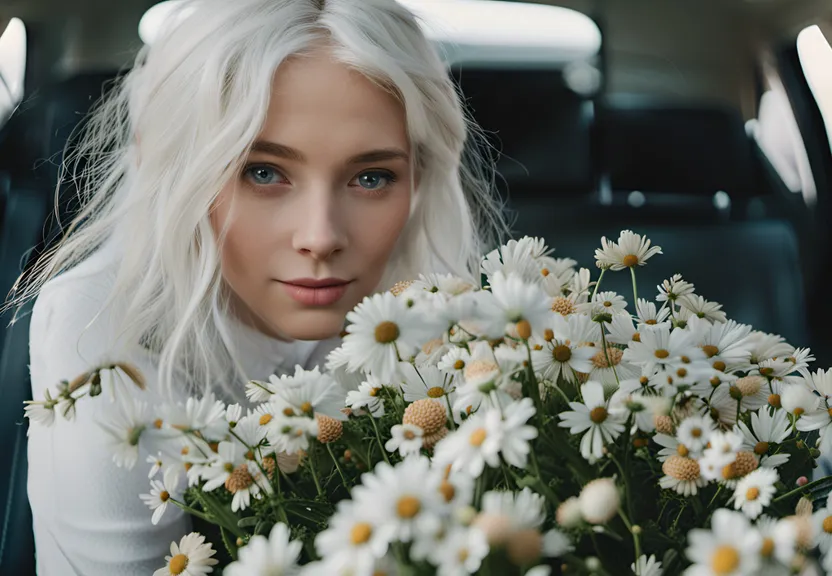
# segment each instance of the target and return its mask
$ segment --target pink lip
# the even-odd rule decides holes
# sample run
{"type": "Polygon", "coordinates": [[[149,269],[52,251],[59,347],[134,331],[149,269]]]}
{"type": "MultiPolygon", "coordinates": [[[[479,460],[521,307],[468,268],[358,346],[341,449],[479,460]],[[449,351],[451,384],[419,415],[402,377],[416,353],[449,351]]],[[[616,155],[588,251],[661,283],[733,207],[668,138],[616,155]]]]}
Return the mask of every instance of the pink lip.
{"type": "Polygon", "coordinates": [[[289,280],[287,281],[278,281],[286,290],[289,296],[302,305],[311,306],[329,306],[340,300],[347,291],[350,281],[334,278],[317,279],[307,278],[289,280]]]}

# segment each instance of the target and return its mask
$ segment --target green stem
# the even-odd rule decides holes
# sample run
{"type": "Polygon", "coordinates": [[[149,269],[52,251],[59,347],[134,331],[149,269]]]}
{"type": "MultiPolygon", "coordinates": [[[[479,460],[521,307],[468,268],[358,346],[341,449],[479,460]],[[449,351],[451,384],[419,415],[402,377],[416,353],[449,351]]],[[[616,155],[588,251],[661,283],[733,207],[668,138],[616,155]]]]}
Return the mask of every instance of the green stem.
{"type": "Polygon", "coordinates": [[[618,387],[620,387],[620,383],[616,368],[612,363],[610,359],[608,348],[605,336],[604,323],[599,323],[601,331],[602,343],[603,348],[607,363],[612,368],[615,379],[618,387]]]}
{"type": "Polygon", "coordinates": [[[344,488],[349,492],[349,486],[347,485],[347,481],[336,457],[332,450],[331,445],[327,442],[326,447],[328,452],[333,461],[334,464],[341,478],[344,488]]]}
{"type": "Polygon", "coordinates": [[[180,501],[173,498],[169,498],[169,501],[174,504],[185,512],[192,515],[202,519],[214,525],[215,521],[204,513],[189,506],[183,502],[180,501]]]}
{"type": "Polygon", "coordinates": [[[796,488],[778,497],[773,500],[774,503],[782,501],[797,494],[808,492],[815,487],[825,483],[828,484],[832,482],[832,478],[828,477],[825,477],[808,483],[801,487],[796,488]]]}
{"type": "Polygon", "coordinates": [[[315,464],[315,443],[311,442],[308,457],[310,468],[317,491],[318,495],[321,496],[323,495],[323,491],[319,481],[315,464]]]}
{"type": "MultiPolygon", "coordinates": [[[[636,562],[641,556],[640,531],[633,530],[633,525],[627,516],[623,511],[619,509],[619,515],[623,521],[628,530],[631,534],[633,539],[635,552],[635,556],[636,562]]],[[[638,574],[637,574],[637,576],[642,576],[638,574]]]]}
{"type": "Polygon", "coordinates": [[[632,280],[632,284],[634,299],[634,306],[638,307],[637,306],[638,303],[637,288],[635,273],[635,269],[634,267],[630,267],[631,276],[632,280]]]}
{"type": "Polygon", "coordinates": [[[598,289],[607,270],[608,269],[602,269],[593,291],[590,301],[591,302],[593,301],[595,296],[597,293],[598,289]]]}
{"type": "Polygon", "coordinates": [[[379,430],[376,422],[374,417],[370,414],[367,416],[370,418],[381,453],[385,461],[390,465],[390,461],[387,455],[386,451],[382,442],[379,430]]]}
{"type": "Polygon", "coordinates": [[[710,501],[708,505],[708,509],[711,509],[710,508],[716,500],[718,496],[722,490],[723,486],[721,483],[710,501]]]}
{"type": "Polygon", "coordinates": [[[449,398],[449,394],[445,394],[444,396],[448,407],[450,416],[449,421],[450,427],[452,431],[456,430],[456,425],[455,425],[453,409],[449,398]]]}
{"type": "Polygon", "coordinates": [[[544,413],[542,402],[540,395],[540,387],[535,375],[532,363],[531,349],[527,340],[525,344],[527,351],[527,360],[528,364],[527,369],[529,392],[536,409],[536,419],[542,418],[544,413]]]}

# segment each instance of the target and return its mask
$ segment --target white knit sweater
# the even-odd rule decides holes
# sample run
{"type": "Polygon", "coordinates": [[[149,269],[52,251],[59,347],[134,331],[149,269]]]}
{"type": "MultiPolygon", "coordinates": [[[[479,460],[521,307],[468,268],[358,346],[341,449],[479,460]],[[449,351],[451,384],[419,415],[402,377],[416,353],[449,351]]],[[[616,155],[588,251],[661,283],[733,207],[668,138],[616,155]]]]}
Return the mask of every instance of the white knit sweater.
{"type": "MultiPolygon", "coordinates": [[[[157,526],[151,526],[151,510],[140,501],[138,494],[149,493],[147,454],[140,452],[138,464],[131,471],[115,466],[103,433],[94,420],[113,407],[106,388],[102,397],[80,400],[73,423],[58,419],[51,428],[31,422],[28,446],[29,469],[28,494],[32,508],[38,572],[39,576],[147,576],[164,565],[164,556],[169,553],[170,543],[189,532],[190,520],[177,509],[168,509],[157,526]]],[[[116,273],[106,251],[100,251],[78,266],[47,283],[35,303],[30,329],[30,368],[34,399],[42,399],[47,388],[53,391],[60,380],[70,380],[95,365],[110,361],[127,361],[138,367],[147,379],[147,391],[132,391],[151,405],[160,403],[155,380],[156,366],[151,355],[139,346],[130,347],[131,352],[114,357],[120,335],[119,314],[115,306],[102,310],[116,273]]],[[[229,329],[240,344],[241,362],[249,378],[265,380],[276,371],[289,371],[296,363],[307,367],[322,363],[327,352],[336,344],[332,341],[287,343],[273,340],[235,321],[229,321],[229,329]]]]}

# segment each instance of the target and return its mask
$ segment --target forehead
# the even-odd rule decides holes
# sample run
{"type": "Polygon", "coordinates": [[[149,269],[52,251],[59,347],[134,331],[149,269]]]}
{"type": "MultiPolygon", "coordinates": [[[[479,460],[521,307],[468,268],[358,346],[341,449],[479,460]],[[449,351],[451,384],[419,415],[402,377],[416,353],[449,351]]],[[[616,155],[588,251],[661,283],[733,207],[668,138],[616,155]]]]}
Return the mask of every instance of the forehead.
{"type": "Polygon", "coordinates": [[[259,138],[298,148],[306,152],[323,151],[348,147],[353,154],[356,147],[392,147],[409,148],[407,135],[405,110],[399,99],[389,91],[352,68],[334,59],[328,51],[318,50],[310,54],[292,57],[279,67],[273,79],[271,97],[265,123],[259,138]]]}

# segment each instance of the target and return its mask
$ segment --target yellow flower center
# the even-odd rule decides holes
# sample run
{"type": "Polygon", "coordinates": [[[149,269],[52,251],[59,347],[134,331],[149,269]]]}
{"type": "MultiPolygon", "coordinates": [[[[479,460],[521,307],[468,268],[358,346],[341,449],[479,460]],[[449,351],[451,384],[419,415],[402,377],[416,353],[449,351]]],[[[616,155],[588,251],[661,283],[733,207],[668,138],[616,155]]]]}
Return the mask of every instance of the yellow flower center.
{"type": "Polygon", "coordinates": [[[664,349],[657,349],[654,353],[655,357],[659,358],[660,359],[664,359],[669,357],[669,351],[668,351],[664,349]]]}
{"type": "Polygon", "coordinates": [[[443,388],[439,387],[431,387],[427,392],[428,397],[433,398],[440,398],[444,396],[445,392],[443,388]]]}
{"type": "Polygon", "coordinates": [[[455,370],[461,370],[465,367],[465,363],[463,360],[459,359],[457,360],[456,360],[453,366],[455,370]]]}
{"type": "Polygon", "coordinates": [[[415,438],[416,434],[411,430],[405,430],[403,433],[403,437],[407,440],[411,440],[415,438]]]}
{"type": "Polygon", "coordinates": [[[793,410],[793,414],[798,417],[802,415],[804,413],[804,409],[801,407],[797,407],[793,410]]]}
{"type": "Polygon", "coordinates": [[[719,351],[717,347],[712,345],[706,345],[702,346],[702,348],[703,352],[704,351],[708,358],[710,358],[718,354],[719,351]]]}
{"type": "Polygon", "coordinates": [[[758,442],[755,446],[754,451],[756,454],[761,456],[767,453],[769,448],[769,442],[758,442]]]}
{"type": "Polygon", "coordinates": [[[679,444],[677,447],[677,454],[682,457],[687,457],[689,453],[689,451],[686,446],[682,445],[684,444],[679,444]]]}
{"type": "Polygon", "coordinates": [[[828,516],[823,520],[822,527],[824,531],[824,532],[828,534],[832,533],[832,516],[828,516]]]}
{"type": "Polygon", "coordinates": [[[555,339],[554,338],[554,331],[548,328],[544,330],[544,339],[546,342],[550,342],[555,339]]]}
{"type": "Polygon", "coordinates": [[[760,555],[767,558],[771,557],[773,554],[775,549],[775,545],[774,541],[770,538],[766,537],[763,541],[760,551],[760,555]]]}
{"type": "Polygon", "coordinates": [[[679,378],[684,378],[686,377],[688,373],[686,369],[684,368],[679,368],[676,373],[679,378]]]}
{"type": "Polygon", "coordinates": [[[285,409],[284,407],[283,413],[285,416],[290,417],[294,416],[294,410],[290,407],[286,407],[285,409]]]}
{"type": "Polygon", "coordinates": [[[563,363],[568,362],[571,358],[571,350],[568,346],[564,345],[559,345],[554,348],[552,352],[553,358],[557,361],[563,363]]]}
{"type": "Polygon", "coordinates": [[[603,407],[598,406],[590,411],[590,418],[593,423],[599,424],[605,421],[607,417],[607,410],[603,407]]]}
{"type": "Polygon", "coordinates": [[[756,487],[752,487],[747,490],[746,495],[746,499],[750,501],[754,501],[755,500],[759,497],[760,493],[760,489],[756,487]]]}
{"type": "Polygon", "coordinates": [[[358,522],[352,528],[350,534],[350,539],[353,545],[357,545],[364,544],[370,540],[372,533],[372,528],[368,523],[362,522],[358,522]]]}
{"type": "Polygon", "coordinates": [[[170,574],[174,575],[178,575],[183,573],[186,569],[188,565],[188,557],[183,554],[177,554],[171,558],[169,564],[169,568],[170,574]]]}
{"type": "Polygon", "coordinates": [[[270,414],[264,414],[260,417],[259,421],[259,425],[263,426],[267,425],[272,419],[272,415],[270,414]]]}
{"type": "Polygon", "coordinates": [[[623,261],[623,265],[627,267],[633,267],[639,264],[639,259],[637,255],[629,254],[624,257],[623,261]]]}
{"type": "Polygon", "coordinates": [[[623,351],[612,347],[607,347],[606,352],[600,351],[594,355],[591,360],[594,366],[601,369],[608,368],[612,365],[614,366],[619,364],[623,356],[623,351]]]}
{"type": "Polygon", "coordinates": [[[714,573],[718,576],[730,574],[734,572],[740,565],[740,555],[734,547],[729,545],[722,545],[717,547],[711,559],[711,567],[714,573]]]}
{"type": "Polygon", "coordinates": [[[713,368],[718,371],[723,372],[724,372],[726,368],[726,364],[722,361],[717,361],[713,363],[713,368]]]}
{"type": "Polygon", "coordinates": [[[376,397],[380,391],[381,389],[382,388],[374,387],[369,392],[369,396],[374,397],[376,397]]]}
{"type": "Polygon", "coordinates": [[[397,340],[400,334],[399,327],[394,322],[388,321],[384,321],[376,326],[374,335],[377,342],[381,344],[389,344],[397,340]]]}
{"type": "Polygon", "coordinates": [[[400,498],[397,503],[397,513],[399,517],[406,519],[414,518],[420,511],[421,507],[421,503],[419,499],[413,496],[405,495],[400,498]]]}
{"type": "Polygon", "coordinates": [[[485,428],[478,428],[473,432],[469,438],[469,442],[471,445],[479,447],[485,441],[487,434],[485,428]]]}
{"type": "Polygon", "coordinates": [[[779,394],[771,394],[768,398],[768,402],[772,407],[779,408],[781,407],[781,399],[779,394]]]}
{"type": "Polygon", "coordinates": [[[638,332],[634,332],[632,336],[631,340],[635,342],[641,342],[640,337],[640,333],[638,332]]]}
{"type": "Polygon", "coordinates": [[[440,493],[442,494],[446,502],[450,502],[454,498],[455,494],[455,488],[453,484],[446,480],[443,480],[439,488],[440,493]]]}
{"type": "Polygon", "coordinates": [[[691,434],[694,438],[698,438],[702,436],[702,432],[701,428],[694,428],[691,430],[691,434]]]}
{"type": "Polygon", "coordinates": [[[312,413],[313,409],[312,405],[308,402],[303,402],[300,407],[301,411],[307,414],[308,414],[312,413]]]}
{"type": "Polygon", "coordinates": [[[166,491],[162,491],[159,496],[161,502],[167,502],[170,498],[170,493],[166,491]]]}
{"type": "Polygon", "coordinates": [[[162,428],[163,423],[162,419],[156,419],[153,424],[155,428],[160,429],[162,428]]]}
{"type": "Polygon", "coordinates": [[[530,323],[524,319],[516,324],[516,330],[519,337],[524,340],[527,340],[531,337],[532,331],[530,323]]]}

